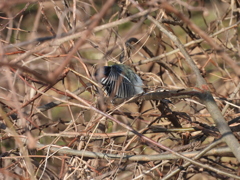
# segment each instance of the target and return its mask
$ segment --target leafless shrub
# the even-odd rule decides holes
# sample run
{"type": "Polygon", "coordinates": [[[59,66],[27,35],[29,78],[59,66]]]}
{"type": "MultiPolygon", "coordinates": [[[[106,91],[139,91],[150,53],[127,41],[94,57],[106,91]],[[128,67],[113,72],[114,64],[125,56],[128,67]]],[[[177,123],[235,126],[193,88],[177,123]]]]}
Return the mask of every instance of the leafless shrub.
{"type": "Polygon", "coordinates": [[[1,162],[0,177],[7,179],[151,179],[170,179],[174,177],[181,179],[216,179],[231,178],[240,179],[238,164],[240,160],[239,145],[239,101],[240,76],[239,59],[239,28],[240,18],[238,1],[179,1],[130,0],[84,1],[38,1],[22,0],[0,2],[1,52],[0,70],[1,136],[1,162]],[[123,63],[132,67],[144,82],[146,93],[129,99],[111,98],[104,93],[101,86],[94,77],[94,73],[98,67],[119,63],[120,55],[123,59],[123,63]],[[133,36],[136,41],[126,44],[133,36]]]}

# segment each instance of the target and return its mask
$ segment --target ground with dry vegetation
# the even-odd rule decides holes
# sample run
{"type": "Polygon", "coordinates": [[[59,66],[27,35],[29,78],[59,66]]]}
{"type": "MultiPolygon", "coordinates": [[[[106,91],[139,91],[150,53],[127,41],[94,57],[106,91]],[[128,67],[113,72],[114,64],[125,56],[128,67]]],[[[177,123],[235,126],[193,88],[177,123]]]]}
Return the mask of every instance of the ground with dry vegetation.
{"type": "Polygon", "coordinates": [[[0,179],[99,179],[240,179],[239,165],[240,159],[239,130],[240,110],[239,87],[240,69],[239,65],[240,47],[239,27],[240,21],[239,0],[214,1],[200,0],[178,0],[174,1],[154,0],[84,0],[10,0],[0,2],[0,52],[1,56],[0,65],[0,120],[1,134],[0,179]],[[143,80],[145,93],[128,99],[108,97],[94,77],[96,69],[103,66],[118,63],[121,55],[124,64],[129,65],[143,80]]]}

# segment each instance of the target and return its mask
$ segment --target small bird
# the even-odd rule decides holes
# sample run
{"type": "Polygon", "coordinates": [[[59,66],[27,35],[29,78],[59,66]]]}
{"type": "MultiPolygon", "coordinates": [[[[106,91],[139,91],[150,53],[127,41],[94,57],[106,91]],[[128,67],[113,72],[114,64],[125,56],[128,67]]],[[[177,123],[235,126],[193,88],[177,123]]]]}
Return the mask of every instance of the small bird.
{"type": "Polygon", "coordinates": [[[143,83],[140,77],[136,74],[133,71],[129,66],[122,64],[114,64],[116,65],[108,66],[104,66],[102,71],[104,72],[100,73],[101,71],[99,68],[96,72],[95,75],[100,81],[109,96],[111,96],[119,98],[129,98],[135,95],[140,94],[144,92],[143,87],[143,83]]]}

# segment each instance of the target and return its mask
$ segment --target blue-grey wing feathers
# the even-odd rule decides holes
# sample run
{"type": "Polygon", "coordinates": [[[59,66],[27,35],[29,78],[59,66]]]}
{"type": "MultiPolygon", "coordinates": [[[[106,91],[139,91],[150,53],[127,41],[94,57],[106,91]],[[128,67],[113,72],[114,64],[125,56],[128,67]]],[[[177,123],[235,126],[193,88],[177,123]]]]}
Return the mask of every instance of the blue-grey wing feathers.
{"type": "Polygon", "coordinates": [[[109,96],[110,95],[111,95],[122,98],[128,98],[133,96],[144,92],[143,89],[143,83],[140,77],[131,70],[128,66],[121,64],[115,64],[117,65],[109,66],[105,66],[104,69],[104,77],[100,80],[109,96]]]}

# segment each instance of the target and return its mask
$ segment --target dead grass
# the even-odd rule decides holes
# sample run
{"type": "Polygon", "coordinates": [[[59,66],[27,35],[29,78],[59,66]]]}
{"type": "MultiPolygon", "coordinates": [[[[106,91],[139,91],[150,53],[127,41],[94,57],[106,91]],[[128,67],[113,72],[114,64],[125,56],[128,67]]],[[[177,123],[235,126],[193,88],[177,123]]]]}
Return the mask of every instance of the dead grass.
{"type": "Polygon", "coordinates": [[[239,28],[240,18],[238,1],[221,2],[217,1],[148,1],[120,0],[116,2],[111,0],[105,1],[31,1],[0,1],[1,56],[0,67],[1,139],[0,179],[145,179],[225,179],[232,178],[239,179],[239,167],[238,144],[234,145],[239,139],[240,101],[239,97],[240,77],[239,59],[240,51],[239,28]],[[101,86],[93,76],[97,67],[119,63],[120,54],[129,50],[124,43],[133,36],[140,42],[132,43],[129,56],[125,55],[124,64],[130,65],[143,80],[145,85],[144,90],[154,94],[145,94],[130,101],[109,98],[100,90],[101,86]],[[220,111],[212,112],[210,103],[212,95],[220,111]],[[152,54],[143,50],[143,45],[151,50],[152,54]],[[223,117],[225,123],[217,120],[223,117]],[[229,126],[234,135],[228,130],[229,126]],[[160,28],[166,28],[166,32],[160,28]],[[219,114],[218,118],[213,114],[219,114]]]}

